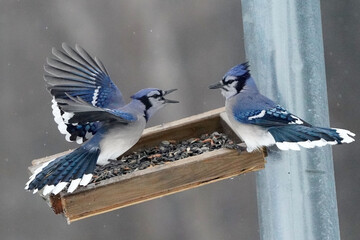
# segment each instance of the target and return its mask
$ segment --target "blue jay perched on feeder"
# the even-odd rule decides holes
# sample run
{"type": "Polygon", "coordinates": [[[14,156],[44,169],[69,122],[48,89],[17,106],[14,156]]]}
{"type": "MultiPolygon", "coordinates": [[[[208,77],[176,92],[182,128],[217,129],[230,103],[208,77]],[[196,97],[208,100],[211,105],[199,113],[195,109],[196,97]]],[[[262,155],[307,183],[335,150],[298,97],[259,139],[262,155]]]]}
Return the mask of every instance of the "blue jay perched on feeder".
{"type": "Polygon", "coordinates": [[[79,185],[86,186],[91,180],[96,165],[106,165],[109,159],[115,159],[132,147],[139,139],[145,127],[147,121],[152,117],[155,112],[163,107],[168,103],[177,103],[177,101],[167,99],[163,97],[177,89],[165,91],[154,88],[143,89],[131,96],[131,102],[125,105],[122,94],[111,80],[105,67],[99,59],[91,57],[84,49],[77,45],[74,49],[63,43],[63,51],[51,50],[56,58],[47,60],[45,70],[48,74],[44,76],[49,91],[53,97],[52,104],[54,118],[60,132],[66,135],[66,140],[75,141],[80,144],[86,142],[70,153],[45,163],[37,169],[26,184],[25,189],[36,192],[44,188],[43,195],[51,193],[57,194],[69,185],[68,192],[73,192],[79,185]]]}
{"type": "Polygon", "coordinates": [[[227,115],[232,126],[236,133],[240,136],[247,146],[247,151],[251,152],[262,147],[275,145],[281,150],[300,150],[300,146],[306,148],[322,147],[328,144],[331,145],[353,142],[355,134],[347,130],[342,129],[315,127],[296,116],[266,97],[260,94],[254,81],[248,69],[248,63],[243,63],[232,68],[226,73],[220,82],[209,86],[210,89],[216,89],[220,88],[222,94],[226,99],[225,105],[227,115]]]}

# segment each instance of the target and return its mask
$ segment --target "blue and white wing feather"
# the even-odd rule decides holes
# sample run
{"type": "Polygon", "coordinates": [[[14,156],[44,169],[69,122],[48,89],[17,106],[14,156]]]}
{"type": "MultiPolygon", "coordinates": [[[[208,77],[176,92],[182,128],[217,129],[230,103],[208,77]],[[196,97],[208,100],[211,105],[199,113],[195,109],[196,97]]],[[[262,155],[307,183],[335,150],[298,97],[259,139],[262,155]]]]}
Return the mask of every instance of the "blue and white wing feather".
{"type": "Polygon", "coordinates": [[[77,123],[68,124],[68,115],[58,104],[59,99],[68,99],[68,95],[75,97],[81,97],[81,99],[94,106],[104,108],[119,108],[125,105],[121,92],[111,80],[109,75],[106,69],[100,60],[96,58],[92,58],[84,49],[77,45],[73,48],[64,43],[62,45],[65,52],[53,49],[52,52],[56,58],[52,59],[47,59],[47,64],[44,68],[47,73],[44,77],[49,91],[53,97],[52,104],[54,119],[61,133],[66,135],[66,140],[81,143],[85,141],[90,137],[95,134],[100,125],[96,122],[90,122],[84,126],[77,123]]]}
{"type": "Polygon", "coordinates": [[[58,102],[60,108],[64,110],[67,114],[67,124],[78,124],[85,125],[91,122],[95,122],[104,123],[116,121],[125,124],[136,121],[137,117],[130,113],[122,111],[118,109],[113,109],[97,107],[90,104],[79,97],[74,97],[67,95],[69,99],[59,99],[58,102]]]}
{"type": "Polygon", "coordinates": [[[277,106],[273,108],[252,110],[253,111],[244,111],[235,115],[236,120],[242,123],[256,125],[264,128],[271,134],[275,141],[275,144],[282,150],[300,150],[299,146],[307,148],[312,148],[318,146],[332,145],[344,143],[349,143],[355,140],[350,137],[356,135],[347,130],[332,128],[327,128],[315,127],[289,112],[280,106],[277,106]]]}

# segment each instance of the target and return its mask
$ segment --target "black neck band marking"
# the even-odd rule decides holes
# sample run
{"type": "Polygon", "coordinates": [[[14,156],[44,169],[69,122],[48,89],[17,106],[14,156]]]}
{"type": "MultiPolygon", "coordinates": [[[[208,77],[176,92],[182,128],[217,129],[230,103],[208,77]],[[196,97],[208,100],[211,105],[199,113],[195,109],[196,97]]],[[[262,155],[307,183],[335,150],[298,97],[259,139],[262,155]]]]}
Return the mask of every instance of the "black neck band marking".
{"type": "Polygon", "coordinates": [[[149,118],[148,113],[148,108],[149,110],[152,106],[152,105],[148,97],[146,96],[144,96],[138,99],[139,100],[144,104],[145,108],[144,113],[144,117],[146,120],[147,122],[149,118]]]}
{"type": "Polygon", "coordinates": [[[246,73],[242,75],[237,77],[238,82],[236,86],[235,85],[237,92],[240,92],[243,88],[245,85],[247,79],[250,78],[250,74],[251,73],[247,72],[246,73]]]}

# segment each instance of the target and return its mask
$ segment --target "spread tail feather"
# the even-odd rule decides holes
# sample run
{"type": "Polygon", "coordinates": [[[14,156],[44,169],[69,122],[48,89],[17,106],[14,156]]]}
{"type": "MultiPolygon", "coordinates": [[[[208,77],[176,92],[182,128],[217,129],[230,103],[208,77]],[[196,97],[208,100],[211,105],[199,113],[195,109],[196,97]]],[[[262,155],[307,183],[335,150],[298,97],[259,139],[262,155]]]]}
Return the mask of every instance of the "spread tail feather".
{"type": "Polygon", "coordinates": [[[87,148],[82,146],[72,152],[64,156],[59,157],[51,161],[45,163],[35,171],[26,184],[25,189],[34,191],[34,193],[44,188],[43,195],[46,195],[50,193],[57,194],[60,192],[70,183],[68,190],[68,192],[73,192],[79,185],[86,186],[91,180],[93,172],[96,166],[96,162],[100,152],[98,147],[87,148]]]}
{"type": "Polygon", "coordinates": [[[268,130],[274,138],[276,142],[277,147],[282,150],[300,150],[299,146],[307,148],[321,147],[327,145],[332,145],[346,143],[350,143],[356,140],[352,138],[355,134],[347,130],[342,129],[330,128],[324,128],[308,126],[300,125],[286,125],[288,126],[274,127],[268,129],[268,130]]]}

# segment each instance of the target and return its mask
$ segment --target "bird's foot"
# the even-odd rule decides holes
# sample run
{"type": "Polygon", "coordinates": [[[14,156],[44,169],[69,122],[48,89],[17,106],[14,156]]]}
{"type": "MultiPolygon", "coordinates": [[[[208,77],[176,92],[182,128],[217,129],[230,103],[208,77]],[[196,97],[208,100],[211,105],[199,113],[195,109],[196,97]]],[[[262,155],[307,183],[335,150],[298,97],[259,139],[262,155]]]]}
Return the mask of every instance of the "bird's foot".
{"type": "Polygon", "coordinates": [[[237,150],[239,154],[245,151],[246,151],[247,147],[245,143],[242,143],[238,144],[233,144],[228,146],[224,146],[229,149],[233,149],[237,150]]]}
{"type": "Polygon", "coordinates": [[[236,145],[237,146],[236,149],[238,152],[239,153],[241,153],[247,151],[247,147],[245,143],[241,143],[236,145]]]}

